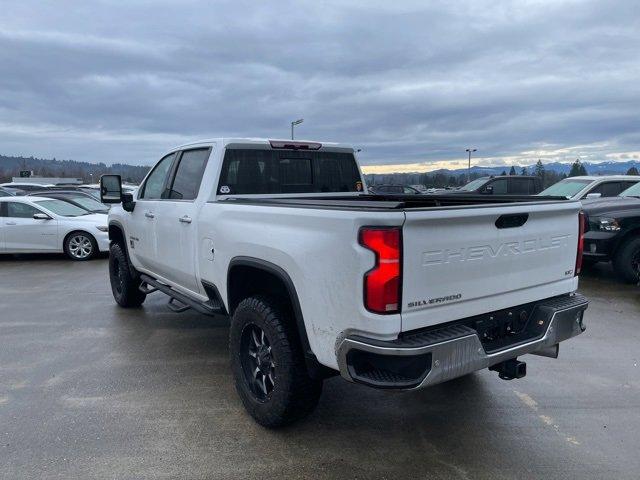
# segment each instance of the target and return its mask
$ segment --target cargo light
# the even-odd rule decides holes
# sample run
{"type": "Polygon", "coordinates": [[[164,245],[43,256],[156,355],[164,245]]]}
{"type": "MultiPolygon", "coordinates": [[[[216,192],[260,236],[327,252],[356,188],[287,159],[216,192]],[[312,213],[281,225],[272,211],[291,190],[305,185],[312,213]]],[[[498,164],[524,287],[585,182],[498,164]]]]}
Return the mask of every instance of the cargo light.
{"type": "Polygon", "coordinates": [[[582,263],[583,259],[584,243],[585,225],[586,221],[584,212],[580,211],[579,214],[579,226],[578,237],[577,254],[575,267],[574,271],[576,276],[581,273],[582,263]]]}
{"type": "Polygon", "coordinates": [[[303,142],[289,141],[285,140],[283,141],[269,140],[272,149],[278,149],[304,150],[318,150],[322,147],[322,143],[312,142],[303,142]]]}
{"type": "Polygon", "coordinates": [[[390,314],[399,313],[400,309],[401,283],[401,262],[402,258],[401,243],[401,228],[364,227],[360,230],[359,239],[359,244],[375,253],[375,266],[364,275],[364,304],[368,311],[380,314],[390,314]]]}

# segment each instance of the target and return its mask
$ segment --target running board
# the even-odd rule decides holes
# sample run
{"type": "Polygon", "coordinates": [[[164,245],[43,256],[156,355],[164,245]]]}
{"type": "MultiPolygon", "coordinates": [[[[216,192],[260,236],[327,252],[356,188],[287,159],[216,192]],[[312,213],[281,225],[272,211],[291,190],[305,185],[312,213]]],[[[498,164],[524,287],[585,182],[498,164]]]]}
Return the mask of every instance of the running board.
{"type": "Polygon", "coordinates": [[[150,293],[158,290],[172,298],[169,303],[169,308],[175,312],[183,312],[190,308],[206,315],[215,315],[224,314],[224,310],[213,306],[208,302],[202,302],[177,291],[169,286],[159,282],[145,274],[141,274],[140,279],[142,283],[140,288],[141,292],[150,293]],[[174,301],[179,302],[182,306],[175,305],[174,301]]]}

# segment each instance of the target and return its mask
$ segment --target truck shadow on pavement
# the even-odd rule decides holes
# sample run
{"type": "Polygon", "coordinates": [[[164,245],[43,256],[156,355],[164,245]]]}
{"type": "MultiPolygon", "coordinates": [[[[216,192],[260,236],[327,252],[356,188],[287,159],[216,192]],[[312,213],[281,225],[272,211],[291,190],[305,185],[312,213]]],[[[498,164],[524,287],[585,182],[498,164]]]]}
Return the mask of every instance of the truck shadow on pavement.
{"type": "MultiPolygon", "coordinates": [[[[283,476],[292,475],[298,478],[386,478],[424,475],[427,470],[435,478],[478,478],[500,466],[508,477],[525,472],[531,463],[541,465],[562,460],[570,446],[555,434],[537,426],[537,417],[521,405],[513,390],[517,384],[498,380],[495,374],[483,371],[420,391],[394,392],[375,390],[334,377],[325,381],[323,394],[317,409],[309,418],[281,430],[267,430],[257,425],[245,412],[235,392],[228,359],[228,319],[224,317],[211,318],[188,312],[177,314],[169,311],[159,295],[148,299],[143,310],[116,311],[117,355],[124,376],[127,370],[136,371],[135,392],[122,391],[123,398],[131,399],[131,409],[142,398],[152,398],[155,411],[147,410],[143,415],[150,424],[160,418],[172,424],[173,443],[181,442],[180,450],[195,450],[217,457],[231,455],[236,441],[253,452],[243,469],[272,470],[283,476]],[[530,448],[530,442],[543,441],[547,444],[544,452],[530,448]]],[[[119,385],[130,383],[120,378],[119,385]]]]}
{"type": "Polygon", "coordinates": [[[0,254],[0,262],[17,263],[27,261],[33,262],[42,261],[55,261],[66,262],[71,264],[76,263],[85,263],[107,258],[108,258],[108,252],[99,252],[94,259],[83,262],[76,262],[72,260],[64,253],[40,253],[18,254],[0,254]]]}

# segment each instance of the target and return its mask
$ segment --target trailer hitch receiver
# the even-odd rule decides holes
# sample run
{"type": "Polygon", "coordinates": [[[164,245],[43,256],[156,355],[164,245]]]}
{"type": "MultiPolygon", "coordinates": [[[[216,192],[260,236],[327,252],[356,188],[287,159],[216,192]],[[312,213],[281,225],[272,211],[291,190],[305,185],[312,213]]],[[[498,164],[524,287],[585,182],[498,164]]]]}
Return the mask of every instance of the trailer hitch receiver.
{"type": "Polygon", "coordinates": [[[489,366],[489,370],[498,372],[499,378],[505,380],[509,380],[522,378],[526,376],[526,363],[517,360],[517,357],[497,364],[490,367],[489,366]]]}

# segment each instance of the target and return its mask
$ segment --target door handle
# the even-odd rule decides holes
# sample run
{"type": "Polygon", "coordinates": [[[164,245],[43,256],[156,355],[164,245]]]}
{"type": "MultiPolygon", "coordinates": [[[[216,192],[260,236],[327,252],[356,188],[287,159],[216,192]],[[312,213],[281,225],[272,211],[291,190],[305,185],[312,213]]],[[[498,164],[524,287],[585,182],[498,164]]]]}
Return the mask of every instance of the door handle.
{"type": "Polygon", "coordinates": [[[188,224],[192,222],[192,218],[186,215],[184,216],[179,218],[179,221],[182,223],[188,223],[188,224]]]}
{"type": "Polygon", "coordinates": [[[155,218],[155,215],[153,213],[149,212],[145,212],[145,217],[151,219],[155,218]]]}

